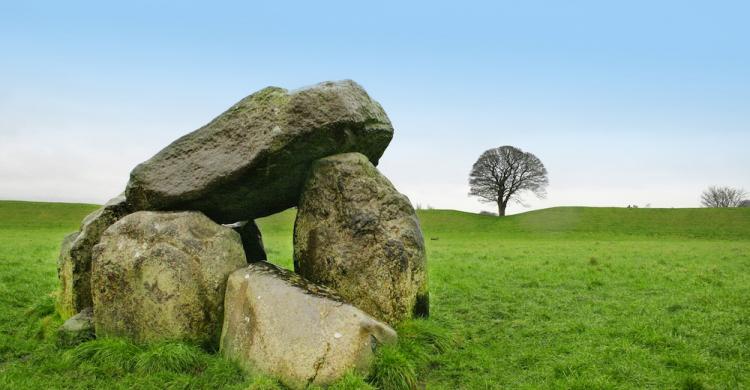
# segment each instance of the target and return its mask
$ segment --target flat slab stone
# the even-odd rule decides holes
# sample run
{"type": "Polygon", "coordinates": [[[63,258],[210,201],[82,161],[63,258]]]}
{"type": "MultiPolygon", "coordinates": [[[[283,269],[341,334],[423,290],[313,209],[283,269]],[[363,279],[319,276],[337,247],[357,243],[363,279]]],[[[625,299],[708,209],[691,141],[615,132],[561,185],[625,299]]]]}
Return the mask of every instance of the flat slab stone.
{"type": "Polygon", "coordinates": [[[303,389],[309,385],[325,385],[334,382],[348,370],[353,369],[366,374],[373,358],[375,349],[381,344],[396,342],[397,336],[393,329],[346,302],[331,289],[308,282],[292,272],[266,262],[257,262],[236,271],[228,278],[225,302],[225,313],[221,341],[221,353],[238,362],[248,370],[257,370],[280,379],[287,386],[294,389],[303,389]]]}

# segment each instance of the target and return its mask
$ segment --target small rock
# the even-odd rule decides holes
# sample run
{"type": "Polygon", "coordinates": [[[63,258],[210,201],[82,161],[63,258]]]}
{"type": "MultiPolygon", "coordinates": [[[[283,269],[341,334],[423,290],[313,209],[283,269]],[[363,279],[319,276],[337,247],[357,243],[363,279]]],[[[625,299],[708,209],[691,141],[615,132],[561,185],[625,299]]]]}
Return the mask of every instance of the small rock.
{"type": "Polygon", "coordinates": [[[58,331],[58,345],[65,346],[72,346],[95,338],[93,319],[93,310],[90,306],[65,321],[58,331]]]}
{"type": "Polygon", "coordinates": [[[292,272],[266,262],[257,262],[234,272],[228,279],[225,305],[226,309],[221,339],[221,352],[229,358],[236,361],[249,370],[257,370],[280,379],[283,384],[294,389],[302,389],[309,385],[327,385],[338,379],[349,369],[354,369],[366,375],[378,344],[395,342],[397,337],[394,330],[355,307],[346,303],[332,290],[310,283],[292,272]],[[252,299],[262,295],[263,299],[252,299]]]}

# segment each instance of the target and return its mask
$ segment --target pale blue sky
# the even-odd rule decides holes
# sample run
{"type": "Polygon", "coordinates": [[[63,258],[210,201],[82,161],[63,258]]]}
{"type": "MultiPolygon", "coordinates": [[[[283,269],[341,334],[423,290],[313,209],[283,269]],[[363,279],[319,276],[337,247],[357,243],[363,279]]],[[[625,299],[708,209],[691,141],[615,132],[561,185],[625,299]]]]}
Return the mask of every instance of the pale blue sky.
{"type": "MultiPolygon", "coordinates": [[[[131,168],[179,136],[200,127],[242,97],[270,84],[292,89],[325,80],[351,78],[363,85],[386,109],[397,131],[379,167],[413,203],[472,211],[495,209],[468,196],[467,174],[477,156],[490,147],[512,144],[537,154],[551,172],[547,200],[527,199],[532,208],[566,205],[651,205],[655,207],[696,207],[701,189],[712,184],[750,187],[750,2],[626,1],[420,2],[268,2],[262,4],[215,2],[200,5],[187,2],[131,1],[106,6],[102,2],[2,1],[0,9],[0,198],[101,202],[122,190],[131,168]]],[[[516,205],[511,212],[526,210],[516,205]]]]}

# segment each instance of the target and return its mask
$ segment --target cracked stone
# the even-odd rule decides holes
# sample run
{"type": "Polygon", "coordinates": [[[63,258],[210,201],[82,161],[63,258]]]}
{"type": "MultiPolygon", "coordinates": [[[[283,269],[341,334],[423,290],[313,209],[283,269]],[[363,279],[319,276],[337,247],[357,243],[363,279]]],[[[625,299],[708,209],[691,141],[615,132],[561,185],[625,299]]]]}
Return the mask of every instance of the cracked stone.
{"type": "Polygon", "coordinates": [[[222,354],[238,362],[248,370],[257,370],[280,379],[283,384],[293,389],[303,389],[309,385],[324,386],[333,382],[351,369],[366,374],[374,357],[372,343],[381,344],[396,342],[396,332],[390,327],[348,303],[330,289],[310,283],[294,273],[266,262],[257,262],[234,272],[228,279],[225,303],[226,308],[220,346],[222,354]],[[263,294],[263,300],[256,299],[259,293],[263,294]],[[331,343],[331,334],[337,340],[331,343]]]}

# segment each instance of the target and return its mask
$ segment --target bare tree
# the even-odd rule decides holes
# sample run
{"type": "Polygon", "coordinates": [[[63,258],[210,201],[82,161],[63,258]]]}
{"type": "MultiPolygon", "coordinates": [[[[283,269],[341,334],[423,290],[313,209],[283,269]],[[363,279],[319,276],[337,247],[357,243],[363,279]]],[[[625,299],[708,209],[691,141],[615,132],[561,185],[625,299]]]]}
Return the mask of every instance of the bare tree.
{"type": "Polygon", "coordinates": [[[735,207],[739,207],[747,195],[747,193],[742,189],[727,187],[711,186],[702,193],[701,200],[702,205],[706,207],[722,208],[735,207]]]}
{"type": "Polygon", "coordinates": [[[547,170],[539,159],[534,155],[512,146],[502,146],[484,152],[474,164],[469,176],[470,190],[469,195],[479,197],[482,201],[496,203],[498,208],[498,216],[505,216],[506,207],[511,199],[520,203],[520,194],[528,190],[541,198],[546,195],[545,189],[548,184],[547,170]]]}

